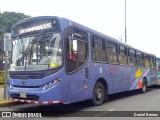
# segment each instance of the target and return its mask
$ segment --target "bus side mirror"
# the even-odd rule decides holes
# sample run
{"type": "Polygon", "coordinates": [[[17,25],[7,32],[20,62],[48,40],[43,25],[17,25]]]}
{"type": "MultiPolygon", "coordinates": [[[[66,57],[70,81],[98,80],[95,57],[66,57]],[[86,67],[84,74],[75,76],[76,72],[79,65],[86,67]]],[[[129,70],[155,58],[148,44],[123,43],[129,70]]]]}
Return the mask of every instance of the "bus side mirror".
{"type": "Polygon", "coordinates": [[[5,33],[4,36],[4,51],[6,51],[11,52],[12,50],[12,46],[11,33],[5,33]]]}

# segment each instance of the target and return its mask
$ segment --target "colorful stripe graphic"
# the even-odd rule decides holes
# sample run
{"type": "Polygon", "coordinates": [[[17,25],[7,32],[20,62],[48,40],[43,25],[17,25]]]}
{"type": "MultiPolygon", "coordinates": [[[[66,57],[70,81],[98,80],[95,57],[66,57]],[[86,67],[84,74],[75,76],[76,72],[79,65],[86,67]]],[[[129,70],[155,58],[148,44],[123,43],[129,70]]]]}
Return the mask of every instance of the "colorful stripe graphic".
{"type": "Polygon", "coordinates": [[[145,76],[147,76],[148,72],[149,74],[150,69],[146,69],[146,70],[143,74],[141,70],[141,73],[139,69],[140,69],[140,68],[136,71],[135,75],[135,79],[134,82],[130,88],[130,90],[132,90],[142,88],[142,81],[145,76]],[[142,74],[144,75],[140,75],[140,73],[142,74]],[[138,73],[138,71],[139,71],[139,72],[138,73]],[[137,76],[137,74],[138,74],[138,75],[137,76]]]}

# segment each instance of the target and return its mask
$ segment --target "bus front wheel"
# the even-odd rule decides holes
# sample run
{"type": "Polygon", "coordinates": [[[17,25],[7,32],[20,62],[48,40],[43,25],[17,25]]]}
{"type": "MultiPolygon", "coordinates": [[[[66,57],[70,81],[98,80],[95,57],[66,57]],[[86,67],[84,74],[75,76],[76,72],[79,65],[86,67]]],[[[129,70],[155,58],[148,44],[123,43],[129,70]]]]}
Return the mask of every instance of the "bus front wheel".
{"type": "Polygon", "coordinates": [[[92,105],[97,106],[102,104],[104,100],[105,96],[104,98],[105,92],[104,94],[105,90],[104,92],[104,86],[101,82],[97,82],[95,85],[94,89],[93,90],[93,97],[91,101],[92,105]]]}

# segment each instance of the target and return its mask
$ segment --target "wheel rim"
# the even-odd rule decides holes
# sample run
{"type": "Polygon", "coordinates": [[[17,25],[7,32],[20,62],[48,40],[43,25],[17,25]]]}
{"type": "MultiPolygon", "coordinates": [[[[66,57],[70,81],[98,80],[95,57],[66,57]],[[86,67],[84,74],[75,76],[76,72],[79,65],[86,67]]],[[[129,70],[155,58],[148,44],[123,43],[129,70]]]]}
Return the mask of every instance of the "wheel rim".
{"type": "Polygon", "coordinates": [[[103,94],[103,90],[101,88],[97,88],[96,93],[95,91],[96,95],[95,93],[96,100],[98,100],[98,101],[102,99],[103,94]]]}
{"type": "Polygon", "coordinates": [[[146,90],[146,85],[144,84],[142,90],[143,88],[144,93],[146,90]]]}

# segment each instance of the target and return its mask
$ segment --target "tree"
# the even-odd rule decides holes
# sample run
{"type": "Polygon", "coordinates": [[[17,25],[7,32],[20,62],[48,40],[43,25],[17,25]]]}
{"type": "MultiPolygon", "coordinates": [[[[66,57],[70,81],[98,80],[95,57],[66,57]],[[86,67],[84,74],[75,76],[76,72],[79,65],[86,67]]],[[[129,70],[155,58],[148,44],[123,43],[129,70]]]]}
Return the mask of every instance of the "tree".
{"type": "Polygon", "coordinates": [[[3,37],[4,33],[10,33],[11,31],[11,27],[17,22],[28,17],[31,17],[27,15],[22,14],[24,13],[9,12],[5,12],[1,13],[0,11],[0,51],[3,50],[3,37]]]}
{"type": "Polygon", "coordinates": [[[17,22],[28,17],[31,17],[27,15],[22,14],[24,13],[9,12],[5,12],[1,13],[0,11],[0,36],[2,37],[4,33],[10,32],[9,33],[11,32],[11,27],[17,22]]]}

